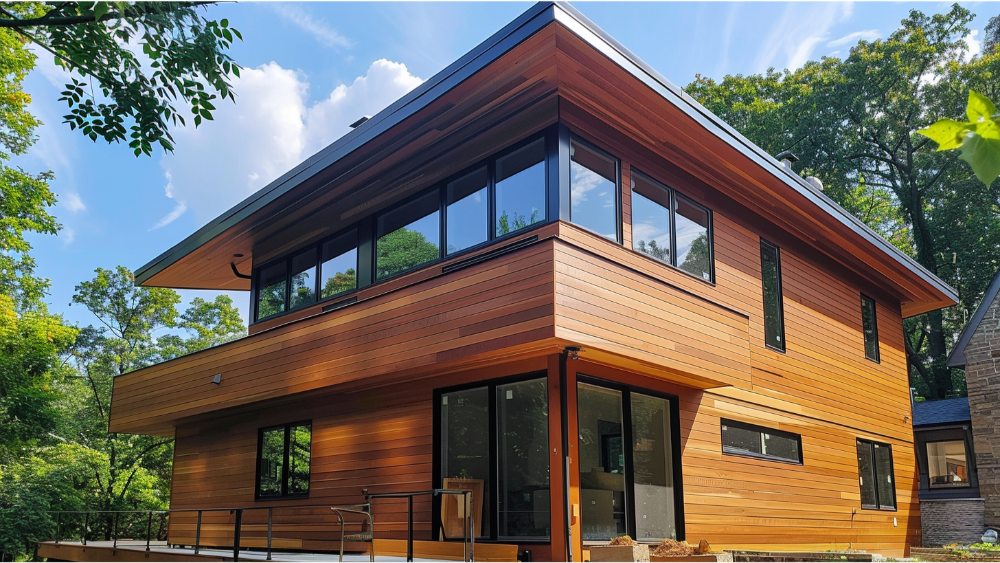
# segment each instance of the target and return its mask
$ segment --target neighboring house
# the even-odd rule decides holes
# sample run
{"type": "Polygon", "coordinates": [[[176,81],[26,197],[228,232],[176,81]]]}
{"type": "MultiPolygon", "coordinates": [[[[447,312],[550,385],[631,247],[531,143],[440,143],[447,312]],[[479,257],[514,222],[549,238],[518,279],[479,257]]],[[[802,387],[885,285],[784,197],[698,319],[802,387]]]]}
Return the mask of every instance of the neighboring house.
{"type": "MultiPolygon", "coordinates": [[[[274,511],[275,536],[284,548],[334,550],[339,540],[330,506],[362,502],[363,494],[462,486],[474,490],[478,543],[514,543],[538,560],[582,560],[585,548],[624,533],[650,543],[665,538],[707,539],[715,547],[798,550],[863,549],[901,557],[917,541],[920,520],[902,319],[956,303],[954,291],[664,79],[569,5],[540,3],[406,96],[137,271],[137,282],[146,286],[250,291],[253,317],[248,337],[116,378],[110,430],[176,437],[171,508],[302,506],[298,511],[274,511]]],[[[413,507],[417,538],[455,537],[452,501],[419,497],[413,507]]],[[[385,501],[375,506],[376,537],[406,537],[406,505],[385,501]]],[[[200,543],[231,546],[234,514],[206,513],[200,543]]],[[[169,542],[194,544],[195,513],[173,514],[169,542]]],[[[259,512],[242,538],[259,546],[265,524],[259,512]]]]}
{"type": "Polygon", "coordinates": [[[953,543],[968,544],[980,541],[984,529],[984,500],[980,497],[979,482],[973,450],[973,432],[968,398],[951,399],[914,403],[913,414],[915,445],[920,477],[919,496],[923,547],[937,547],[953,543]]]}
{"type": "Polygon", "coordinates": [[[948,366],[955,368],[964,368],[966,381],[979,489],[979,494],[984,500],[984,527],[1000,530],[1000,426],[1000,347],[1000,272],[985,293],[982,301],[962,333],[948,359],[948,366]]]}

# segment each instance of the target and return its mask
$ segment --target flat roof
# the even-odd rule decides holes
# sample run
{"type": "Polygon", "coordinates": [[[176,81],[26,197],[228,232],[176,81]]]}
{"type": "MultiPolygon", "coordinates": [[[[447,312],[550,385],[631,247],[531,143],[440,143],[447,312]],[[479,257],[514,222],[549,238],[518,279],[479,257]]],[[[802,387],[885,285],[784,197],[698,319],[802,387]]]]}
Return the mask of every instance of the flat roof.
{"type": "Polygon", "coordinates": [[[914,260],[885,240],[862,222],[717,117],[602,30],[572,6],[564,2],[539,2],[465,55],[400,99],[333,143],[216,218],[179,243],[135,271],[136,283],[141,284],[232,227],[422,109],[463,81],[492,63],[531,35],[553,22],[559,22],[633,76],[656,92],[714,135],[799,193],[825,213],[860,236],[952,302],[957,302],[957,292],[914,260]]]}

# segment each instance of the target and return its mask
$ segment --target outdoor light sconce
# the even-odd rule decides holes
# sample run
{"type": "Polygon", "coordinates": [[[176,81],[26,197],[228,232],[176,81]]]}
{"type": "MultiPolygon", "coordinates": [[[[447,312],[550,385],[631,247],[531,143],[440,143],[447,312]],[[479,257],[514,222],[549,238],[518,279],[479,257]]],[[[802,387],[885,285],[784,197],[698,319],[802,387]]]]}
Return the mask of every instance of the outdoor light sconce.
{"type": "Polygon", "coordinates": [[[215,374],[211,382],[217,385],[221,384],[221,380],[222,376],[220,372],[219,374],[215,374]]]}
{"type": "Polygon", "coordinates": [[[578,354],[581,350],[581,348],[576,346],[568,346],[564,348],[568,354],[569,358],[573,360],[579,360],[578,354]]]}

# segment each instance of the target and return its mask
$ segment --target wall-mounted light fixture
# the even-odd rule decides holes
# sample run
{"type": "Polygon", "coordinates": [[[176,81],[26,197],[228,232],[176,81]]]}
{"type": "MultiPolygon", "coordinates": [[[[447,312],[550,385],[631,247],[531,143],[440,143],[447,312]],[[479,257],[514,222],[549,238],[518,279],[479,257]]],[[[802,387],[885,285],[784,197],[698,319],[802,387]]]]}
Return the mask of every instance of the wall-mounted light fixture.
{"type": "Polygon", "coordinates": [[[579,360],[578,354],[581,350],[581,348],[577,346],[568,346],[564,348],[568,354],[570,359],[575,360],[579,360]]]}
{"type": "Polygon", "coordinates": [[[221,384],[221,382],[222,376],[220,372],[219,374],[215,374],[211,382],[217,385],[221,384]]]}

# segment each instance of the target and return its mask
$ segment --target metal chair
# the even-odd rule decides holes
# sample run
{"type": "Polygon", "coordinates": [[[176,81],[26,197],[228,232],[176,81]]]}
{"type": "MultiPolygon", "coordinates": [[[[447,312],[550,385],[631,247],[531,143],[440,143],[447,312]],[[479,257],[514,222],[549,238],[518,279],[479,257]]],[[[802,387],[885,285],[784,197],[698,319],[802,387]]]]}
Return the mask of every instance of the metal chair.
{"type": "Polygon", "coordinates": [[[374,551],[374,519],[371,513],[371,499],[368,498],[367,489],[362,490],[367,502],[362,504],[343,507],[331,507],[331,509],[337,516],[341,529],[341,535],[339,561],[343,563],[345,541],[369,543],[370,561],[375,562],[374,551]],[[345,515],[350,515],[363,516],[367,521],[367,531],[364,530],[364,520],[362,520],[362,530],[356,533],[346,533],[346,522],[345,515]]]}

